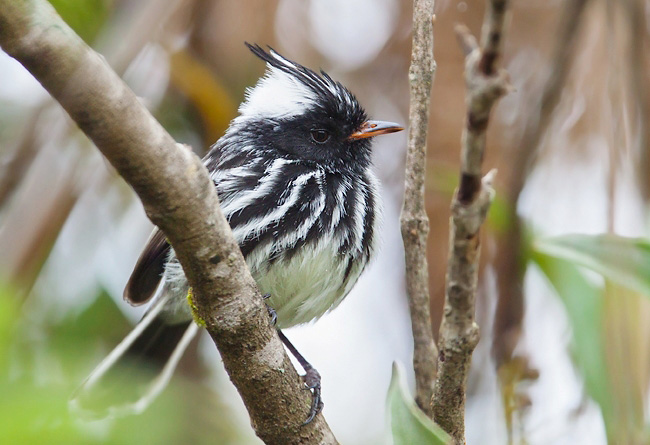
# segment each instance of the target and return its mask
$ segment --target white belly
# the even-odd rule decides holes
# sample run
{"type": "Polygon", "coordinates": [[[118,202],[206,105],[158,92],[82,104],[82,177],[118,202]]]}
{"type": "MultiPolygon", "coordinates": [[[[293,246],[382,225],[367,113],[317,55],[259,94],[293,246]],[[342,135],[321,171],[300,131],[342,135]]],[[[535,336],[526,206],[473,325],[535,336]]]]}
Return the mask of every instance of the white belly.
{"type": "MultiPolygon", "coordinates": [[[[344,279],[347,262],[338,252],[338,248],[331,243],[324,243],[322,248],[306,247],[288,260],[278,260],[269,265],[254,253],[247,258],[248,266],[262,293],[272,295],[266,302],[277,312],[277,328],[281,329],[309,322],[318,318],[338,306],[356,282],[365,264],[363,259],[355,259],[346,279],[344,279]]],[[[169,262],[166,266],[164,279],[165,283],[164,288],[159,297],[167,298],[163,315],[171,321],[184,321],[192,318],[186,298],[189,287],[181,266],[172,249],[169,262]]]]}
{"type": "Polygon", "coordinates": [[[266,301],[277,313],[277,327],[281,329],[315,320],[338,305],[356,282],[363,268],[363,260],[356,259],[346,279],[344,279],[347,262],[338,252],[338,248],[331,243],[323,244],[322,248],[307,247],[288,260],[279,260],[266,267],[255,263],[254,258],[248,258],[252,273],[262,293],[267,293],[272,296],[266,301]]]}

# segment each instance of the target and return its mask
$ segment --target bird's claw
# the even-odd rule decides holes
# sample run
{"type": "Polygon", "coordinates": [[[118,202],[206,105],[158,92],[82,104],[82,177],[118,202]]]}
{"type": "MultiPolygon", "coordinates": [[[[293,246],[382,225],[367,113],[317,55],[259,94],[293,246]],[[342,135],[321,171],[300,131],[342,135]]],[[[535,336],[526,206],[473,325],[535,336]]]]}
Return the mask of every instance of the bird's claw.
{"type": "Polygon", "coordinates": [[[305,390],[310,390],[312,394],[312,401],[308,418],[306,420],[302,425],[306,425],[312,422],[316,415],[320,413],[324,406],[321,396],[321,377],[317,370],[303,357],[283,333],[281,330],[277,330],[278,335],[287,348],[298,361],[305,372],[305,374],[302,378],[305,384],[305,390]]]}
{"type": "MultiPolygon", "coordinates": [[[[277,314],[275,310],[272,307],[265,303],[268,313],[270,317],[270,322],[272,326],[275,326],[277,322],[277,314]]],[[[264,301],[268,300],[271,296],[271,295],[272,294],[268,293],[262,296],[262,297],[264,301]]]]}
{"type": "Polygon", "coordinates": [[[301,425],[306,425],[312,422],[316,415],[320,413],[324,406],[321,396],[321,377],[317,370],[313,368],[306,369],[306,374],[302,377],[306,387],[305,389],[312,391],[312,401],[309,415],[305,422],[301,425]]]}

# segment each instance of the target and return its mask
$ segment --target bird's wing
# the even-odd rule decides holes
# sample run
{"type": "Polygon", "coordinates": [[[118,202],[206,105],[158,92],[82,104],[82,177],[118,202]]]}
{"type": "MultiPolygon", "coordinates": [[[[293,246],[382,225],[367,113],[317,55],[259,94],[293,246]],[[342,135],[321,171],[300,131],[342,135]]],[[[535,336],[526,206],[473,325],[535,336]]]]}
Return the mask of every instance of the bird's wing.
{"type": "Polygon", "coordinates": [[[124,290],[124,299],[132,305],[136,306],[145,303],[154,295],[163,274],[165,264],[170,247],[163,232],[156,227],[150,237],[136,264],[128,282],[124,290]]]}

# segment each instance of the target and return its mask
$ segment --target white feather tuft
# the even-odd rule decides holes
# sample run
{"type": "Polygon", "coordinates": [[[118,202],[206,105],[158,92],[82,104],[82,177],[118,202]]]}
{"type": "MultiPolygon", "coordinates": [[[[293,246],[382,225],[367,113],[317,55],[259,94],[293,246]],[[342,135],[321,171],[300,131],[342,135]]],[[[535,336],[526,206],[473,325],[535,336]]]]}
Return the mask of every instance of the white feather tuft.
{"type": "MultiPolygon", "coordinates": [[[[238,108],[242,118],[266,119],[271,118],[285,118],[303,114],[316,103],[317,97],[315,92],[295,77],[269,65],[266,75],[262,77],[254,87],[247,90],[246,99],[238,108]]],[[[274,52],[274,56],[278,57],[274,52]]]]}

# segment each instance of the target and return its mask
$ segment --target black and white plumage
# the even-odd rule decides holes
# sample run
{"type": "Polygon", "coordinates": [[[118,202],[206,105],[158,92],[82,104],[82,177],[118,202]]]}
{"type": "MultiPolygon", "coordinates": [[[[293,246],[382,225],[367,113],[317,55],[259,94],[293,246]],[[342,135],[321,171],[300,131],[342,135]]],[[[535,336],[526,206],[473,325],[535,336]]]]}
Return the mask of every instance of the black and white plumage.
{"type": "MultiPolygon", "coordinates": [[[[267,73],[250,90],[226,133],[211,149],[204,160],[217,189],[222,209],[260,290],[271,295],[267,302],[277,315],[277,328],[282,329],[314,320],[336,307],[350,291],[376,250],[381,214],[377,180],[371,165],[371,136],[402,130],[397,124],[369,120],[353,94],[323,71],[319,74],[283,57],[273,50],[267,52],[258,46],[248,45],[252,52],[267,63],[267,73]]],[[[94,388],[123,356],[154,357],[163,369],[141,399],[131,406],[131,411],[141,411],[164,386],[186,346],[197,331],[186,299],[189,289],[183,270],[161,231],[155,230],[137,263],[125,290],[125,299],[136,306],[154,298],[150,309],[134,330],[98,367],[81,388],[82,392],[94,388]],[[156,336],[165,342],[164,346],[154,348],[156,336]]]]}

